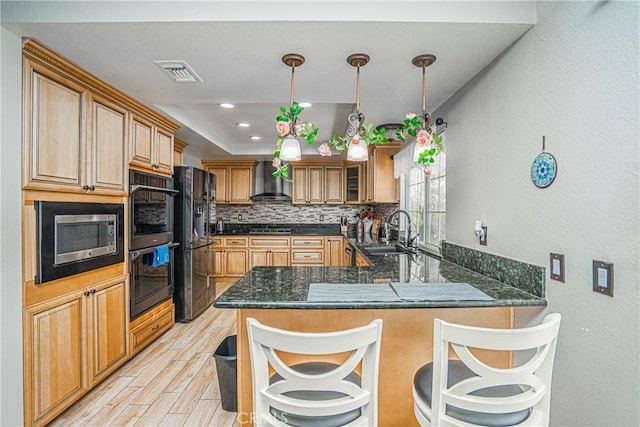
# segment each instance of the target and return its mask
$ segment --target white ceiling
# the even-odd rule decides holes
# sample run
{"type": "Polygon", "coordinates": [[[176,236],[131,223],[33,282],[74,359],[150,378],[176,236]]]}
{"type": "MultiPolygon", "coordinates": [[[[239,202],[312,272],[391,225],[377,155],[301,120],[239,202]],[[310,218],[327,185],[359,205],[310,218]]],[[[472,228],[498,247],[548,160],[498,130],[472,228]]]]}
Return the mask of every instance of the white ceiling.
{"type": "MultiPolygon", "coordinates": [[[[355,104],[356,70],[345,61],[348,55],[361,52],[370,55],[371,61],[361,69],[361,110],[366,116],[366,121],[375,125],[400,122],[407,112],[419,112],[421,105],[421,70],[410,63],[414,56],[425,53],[436,54],[437,61],[427,69],[427,110],[432,112],[535,24],[535,3],[519,1],[439,1],[370,2],[356,1],[114,2],[3,2],[1,8],[3,25],[18,35],[35,38],[115,87],[182,125],[176,136],[190,144],[184,152],[198,158],[211,159],[238,154],[266,160],[275,147],[275,120],[279,107],[288,105],[291,70],[280,61],[285,53],[300,53],[307,61],[295,71],[295,100],[314,103],[300,117],[319,126],[319,140],[326,140],[334,132],[345,133],[347,116],[355,104]],[[185,60],[202,79],[203,83],[174,83],[153,63],[158,60],[185,60]],[[237,107],[228,111],[218,107],[221,102],[233,102],[237,107]],[[242,121],[252,124],[248,130],[235,125],[242,121]],[[250,135],[262,136],[262,141],[249,140],[250,135]]],[[[316,147],[303,147],[303,153],[313,154],[316,147]]]]}

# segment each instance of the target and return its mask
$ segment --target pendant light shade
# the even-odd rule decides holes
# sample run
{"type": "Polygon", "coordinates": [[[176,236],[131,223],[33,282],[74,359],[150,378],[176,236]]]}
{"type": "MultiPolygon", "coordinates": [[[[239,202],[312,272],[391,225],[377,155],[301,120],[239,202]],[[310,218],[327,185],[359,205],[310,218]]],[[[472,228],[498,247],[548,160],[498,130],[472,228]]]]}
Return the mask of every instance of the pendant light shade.
{"type": "Polygon", "coordinates": [[[347,152],[347,160],[350,161],[359,162],[368,160],[368,150],[366,144],[362,141],[356,138],[353,138],[349,145],[347,152]]]}
{"type": "Polygon", "coordinates": [[[297,139],[292,135],[288,135],[284,140],[280,149],[280,159],[283,161],[297,161],[301,160],[301,152],[300,145],[297,139]]]}

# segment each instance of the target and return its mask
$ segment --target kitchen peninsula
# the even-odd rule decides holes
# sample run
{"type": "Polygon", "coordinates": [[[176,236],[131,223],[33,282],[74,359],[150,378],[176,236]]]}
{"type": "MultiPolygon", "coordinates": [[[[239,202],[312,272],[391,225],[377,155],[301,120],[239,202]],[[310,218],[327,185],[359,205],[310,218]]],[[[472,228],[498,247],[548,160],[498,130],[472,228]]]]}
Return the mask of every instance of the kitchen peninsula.
{"type": "MultiPolygon", "coordinates": [[[[219,297],[214,304],[218,308],[238,309],[238,422],[243,425],[249,425],[252,407],[250,362],[246,326],[246,319],[250,316],[270,326],[298,331],[323,332],[360,326],[378,318],[383,319],[383,326],[379,378],[379,422],[381,426],[416,425],[411,391],[414,372],[432,357],[433,318],[439,318],[454,322],[472,325],[508,328],[514,327],[514,306],[546,306],[545,299],[457,265],[422,253],[409,253],[401,252],[374,256],[374,249],[381,246],[379,242],[350,239],[350,245],[372,265],[368,267],[255,267],[219,297]],[[441,295],[432,299],[406,295],[407,287],[425,288],[427,283],[451,289],[461,284],[469,284],[477,294],[460,297],[441,295]],[[335,297],[327,296],[323,289],[330,292],[343,289],[349,292],[335,292],[335,297]]],[[[504,367],[512,362],[508,356],[485,353],[478,356],[504,367]]],[[[331,355],[325,360],[336,360],[340,357],[331,355]]],[[[302,360],[300,356],[293,356],[289,361],[302,360]]]]}

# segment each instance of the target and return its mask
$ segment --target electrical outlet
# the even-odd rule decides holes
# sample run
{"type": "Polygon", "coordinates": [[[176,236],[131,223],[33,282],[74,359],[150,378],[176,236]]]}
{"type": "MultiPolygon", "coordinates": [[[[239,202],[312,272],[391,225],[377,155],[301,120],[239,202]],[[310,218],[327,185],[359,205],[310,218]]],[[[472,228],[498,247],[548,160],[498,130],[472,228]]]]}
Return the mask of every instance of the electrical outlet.
{"type": "Polygon", "coordinates": [[[593,260],[593,291],[613,297],[613,263],[609,263],[601,261],[593,260]]]}
{"type": "Polygon", "coordinates": [[[563,254],[550,253],[550,275],[551,279],[562,282],[565,282],[565,260],[563,254]]]}
{"type": "Polygon", "coordinates": [[[480,245],[487,246],[487,226],[482,226],[483,233],[479,238],[479,243],[480,245]]]}
{"type": "Polygon", "coordinates": [[[319,217],[319,221],[322,222],[323,222],[325,218],[324,215],[325,214],[320,214],[319,217]]]}
{"type": "Polygon", "coordinates": [[[238,214],[237,216],[237,220],[240,221],[242,221],[242,214],[238,214]]]}

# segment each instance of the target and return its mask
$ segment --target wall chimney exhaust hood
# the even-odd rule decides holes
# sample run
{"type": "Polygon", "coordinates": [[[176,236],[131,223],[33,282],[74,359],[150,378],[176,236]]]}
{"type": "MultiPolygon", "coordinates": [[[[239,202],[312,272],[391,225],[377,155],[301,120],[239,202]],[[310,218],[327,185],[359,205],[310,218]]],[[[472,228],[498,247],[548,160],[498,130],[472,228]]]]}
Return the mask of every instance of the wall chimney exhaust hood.
{"type": "Polygon", "coordinates": [[[256,168],[255,176],[256,176],[255,188],[256,194],[250,198],[254,201],[291,201],[291,182],[283,180],[281,177],[274,177],[272,174],[274,169],[270,161],[259,162],[256,168]]]}

